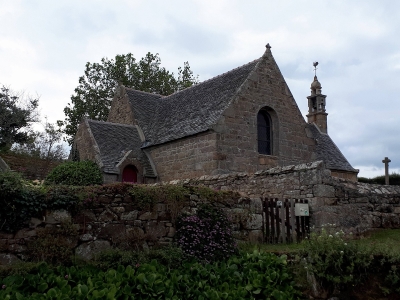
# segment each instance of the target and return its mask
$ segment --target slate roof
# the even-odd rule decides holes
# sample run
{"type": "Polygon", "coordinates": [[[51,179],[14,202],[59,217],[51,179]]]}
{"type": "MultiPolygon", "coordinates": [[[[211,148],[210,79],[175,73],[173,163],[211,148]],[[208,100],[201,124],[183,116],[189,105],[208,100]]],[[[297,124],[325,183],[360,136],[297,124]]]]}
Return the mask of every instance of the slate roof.
{"type": "Polygon", "coordinates": [[[317,160],[324,160],[325,165],[328,169],[339,170],[353,172],[359,172],[353,168],[330,137],[329,135],[321,132],[318,127],[314,124],[308,124],[308,127],[312,133],[313,137],[316,142],[316,148],[315,152],[317,156],[317,160]]]}
{"type": "Polygon", "coordinates": [[[116,166],[128,151],[132,150],[134,156],[142,165],[145,169],[146,176],[151,177],[156,177],[148,159],[144,152],[140,149],[142,142],[138,132],[136,126],[130,125],[119,124],[101,121],[87,120],[90,129],[95,139],[100,151],[100,155],[104,168],[104,172],[118,174],[119,170],[116,166]]]}
{"type": "Polygon", "coordinates": [[[260,58],[247,64],[178,92],[169,96],[163,97],[130,89],[126,89],[131,106],[139,125],[145,134],[146,142],[143,147],[152,146],[199,133],[207,130],[218,121],[223,111],[227,108],[237,92],[260,60],[260,58]]]}
{"type": "Polygon", "coordinates": [[[151,135],[152,125],[155,118],[156,109],[158,104],[163,96],[157,94],[153,94],[136,90],[131,89],[126,87],[126,90],[130,104],[134,114],[134,116],[143,132],[146,137],[151,135]]]}

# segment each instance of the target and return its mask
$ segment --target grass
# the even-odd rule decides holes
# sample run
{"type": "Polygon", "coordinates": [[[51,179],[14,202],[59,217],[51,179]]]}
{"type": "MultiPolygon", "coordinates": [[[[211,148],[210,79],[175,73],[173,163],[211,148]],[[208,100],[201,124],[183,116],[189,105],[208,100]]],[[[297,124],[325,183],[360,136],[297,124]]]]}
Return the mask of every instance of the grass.
{"type": "MultiPolygon", "coordinates": [[[[348,241],[351,242],[358,243],[363,246],[371,247],[374,249],[374,253],[379,254],[387,254],[396,255],[400,256],[400,229],[378,229],[373,231],[367,232],[363,237],[348,241]]],[[[240,243],[239,246],[240,250],[251,253],[255,250],[274,253],[279,254],[294,254],[298,252],[303,249],[303,243],[294,243],[288,244],[284,243],[276,244],[264,244],[240,243]]]]}
{"type": "Polygon", "coordinates": [[[392,256],[400,256],[400,229],[378,229],[368,233],[363,237],[358,240],[359,244],[370,247],[374,248],[374,253],[379,254],[388,254],[392,256]]]}

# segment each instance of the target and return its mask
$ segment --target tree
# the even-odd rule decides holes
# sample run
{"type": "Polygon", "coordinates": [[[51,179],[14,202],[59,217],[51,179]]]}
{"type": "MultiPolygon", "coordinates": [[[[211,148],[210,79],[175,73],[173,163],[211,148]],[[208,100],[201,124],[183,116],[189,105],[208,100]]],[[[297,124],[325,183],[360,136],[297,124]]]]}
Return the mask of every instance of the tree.
{"type": "Polygon", "coordinates": [[[45,118],[45,123],[41,125],[43,125],[45,131],[32,131],[29,140],[25,144],[19,145],[14,145],[12,149],[15,153],[28,155],[29,156],[36,157],[48,161],[59,161],[67,158],[67,154],[66,151],[61,143],[63,134],[60,128],[56,125],[48,122],[47,118],[45,118]]]}
{"type": "Polygon", "coordinates": [[[71,146],[79,124],[84,116],[96,120],[106,120],[108,115],[115,88],[118,83],[142,91],[164,95],[168,95],[197,83],[198,79],[193,75],[188,62],[185,62],[183,68],[179,67],[177,77],[172,73],[160,66],[161,60],[158,54],[153,55],[150,52],[138,62],[131,53],[124,55],[118,55],[113,59],[103,58],[100,63],[87,63],[84,75],[79,78],[79,84],[71,98],[71,102],[63,109],[66,117],[64,121],[58,121],[58,125],[64,126],[64,133],[68,136],[67,140],[71,146]]]}
{"type": "Polygon", "coordinates": [[[18,94],[10,90],[9,88],[3,85],[0,89],[0,151],[8,151],[14,143],[21,144],[26,143],[31,138],[31,125],[38,120],[38,112],[37,110],[39,102],[39,98],[25,97],[23,93],[18,94]]]}

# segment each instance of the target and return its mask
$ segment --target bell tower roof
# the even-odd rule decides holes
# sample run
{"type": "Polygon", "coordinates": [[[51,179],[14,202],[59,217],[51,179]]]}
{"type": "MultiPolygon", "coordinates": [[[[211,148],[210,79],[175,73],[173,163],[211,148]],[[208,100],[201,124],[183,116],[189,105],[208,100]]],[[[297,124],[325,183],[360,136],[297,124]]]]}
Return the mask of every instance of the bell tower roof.
{"type": "Polygon", "coordinates": [[[317,94],[317,91],[321,92],[322,87],[320,81],[319,83],[318,79],[316,75],[314,76],[314,80],[311,84],[311,88],[310,86],[312,93],[313,94],[317,94]]]}
{"type": "Polygon", "coordinates": [[[308,107],[309,109],[307,117],[309,123],[315,123],[320,129],[323,133],[327,133],[327,115],[325,107],[326,105],[326,96],[321,93],[322,88],[321,84],[318,80],[316,73],[318,62],[313,63],[315,73],[313,82],[311,84],[311,95],[307,97],[308,99],[308,107]]]}
{"type": "Polygon", "coordinates": [[[311,84],[311,88],[310,86],[311,91],[311,95],[320,94],[321,94],[321,90],[322,88],[321,84],[318,80],[316,73],[317,67],[319,63],[318,62],[314,62],[313,64],[314,68],[314,72],[315,72],[314,76],[314,80],[311,84]]]}

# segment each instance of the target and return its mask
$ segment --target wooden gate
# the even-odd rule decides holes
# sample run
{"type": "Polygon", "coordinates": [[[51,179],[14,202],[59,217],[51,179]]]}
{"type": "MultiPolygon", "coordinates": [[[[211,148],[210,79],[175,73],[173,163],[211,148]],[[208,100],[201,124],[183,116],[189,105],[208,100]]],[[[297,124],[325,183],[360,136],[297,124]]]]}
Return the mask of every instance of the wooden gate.
{"type": "Polygon", "coordinates": [[[308,200],[298,199],[286,199],[282,200],[269,198],[261,199],[263,204],[263,227],[264,241],[269,244],[299,242],[307,236],[309,235],[309,216],[295,216],[295,207],[296,203],[308,203],[308,200]]]}

